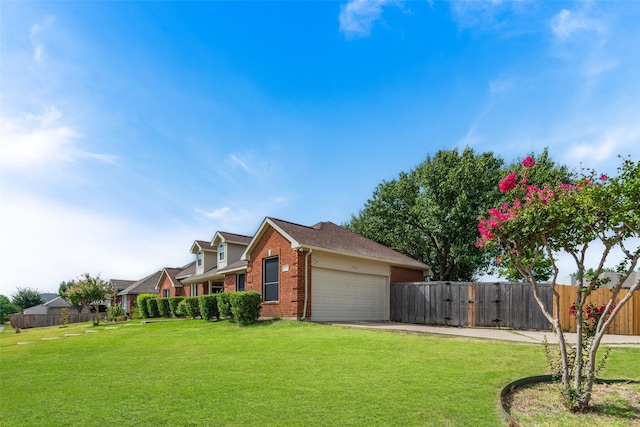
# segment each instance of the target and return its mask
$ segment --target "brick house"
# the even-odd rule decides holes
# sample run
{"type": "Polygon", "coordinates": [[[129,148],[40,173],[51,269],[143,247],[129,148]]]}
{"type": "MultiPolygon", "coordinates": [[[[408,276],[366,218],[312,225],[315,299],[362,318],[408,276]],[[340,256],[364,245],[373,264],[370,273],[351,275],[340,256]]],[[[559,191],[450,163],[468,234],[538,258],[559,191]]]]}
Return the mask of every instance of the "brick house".
{"type": "Polygon", "coordinates": [[[116,294],[116,300],[121,304],[123,309],[127,315],[130,315],[131,308],[137,307],[137,298],[139,294],[148,293],[157,293],[156,285],[163,271],[157,271],[139,280],[134,282],[123,290],[116,294]]]}
{"type": "Polygon", "coordinates": [[[262,316],[318,321],[377,320],[390,320],[390,283],[397,281],[422,281],[431,274],[429,266],[330,222],[320,222],[310,227],[267,217],[249,243],[240,261],[218,271],[224,274],[224,291],[239,290],[238,281],[244,279],[244,289],[258,291],[263,297],[262,316]]]}

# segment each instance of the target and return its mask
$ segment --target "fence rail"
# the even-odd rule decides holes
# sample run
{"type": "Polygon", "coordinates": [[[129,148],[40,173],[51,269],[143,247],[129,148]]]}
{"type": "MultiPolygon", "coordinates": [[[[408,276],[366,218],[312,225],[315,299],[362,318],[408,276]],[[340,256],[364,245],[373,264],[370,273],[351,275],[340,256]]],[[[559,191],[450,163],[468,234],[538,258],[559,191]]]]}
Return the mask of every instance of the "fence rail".
{"type": "MultiPolygon", "coordinates": [[[[22,329],[38,327],[53,326],[62,324],[62,314],[13,314],[8,316],[12,328],[18,328],[22,329]]],[[[69,313],[68,323],[78,323],[90,321],[93,315],[92,313],[69,313]]],[[[100,318],[104,319],[107,313],[100,313],[100,318]]]]}
{"type": "MultiPolygon", "coordinates": [[[[526,283],[418,282],[417,282],[415,283],[393,283],[391,287],[391,320],[409,323],[436,325],[479,327],[504,327],[518,329],[549,330],[551,325],[543,315],[533,295],[533,287],[526,283]]],[[[640,291],[636,291],[632,298],[627,302],[606,333],[625,335],[640,335],[640,291]]],[[[569,307],[575,302],[578,288],[574,286],[555,286],[560,296],[560,320],[563,327],[573,333],[576,329],[575,317],[569,316],[569,307]]],[[[595,290],[588,300],[598,306],[606,303],[611,295],[611,289],[602,289],[595,290]]],[[[547,309],[551,309],[553,304],[553,290],[550,284],[541,284],[540,295],[547,309]]],[[[616,301],[623,298],[628,291],[622,290],[616,301]]]]}

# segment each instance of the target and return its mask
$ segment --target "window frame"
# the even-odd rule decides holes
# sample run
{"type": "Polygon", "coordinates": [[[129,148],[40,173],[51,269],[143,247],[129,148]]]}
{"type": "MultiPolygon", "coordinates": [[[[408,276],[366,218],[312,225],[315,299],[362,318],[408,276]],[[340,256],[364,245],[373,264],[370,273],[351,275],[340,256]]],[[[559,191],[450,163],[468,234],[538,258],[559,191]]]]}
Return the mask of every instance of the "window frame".
{"type": "Polygon", "coordinates": [[[198,284],[191,284],[190,287],[190,296],[199,296],[198,289],[198,284]]]}
{"type": "Polygon", "coordinates": [[[225,259],[225,246],[227,246],[223,243],[221,243],[218,248],[218,251],[219,261],[224,261],[225,259]]]}
{"type": "Polygon", "coordinates": [[[236,277],[236,291],[238,292],[242,292],[246,291],[246,274],[244,273],[238,273],[236,277]],[[240,280],[242,283],[242,289],[240,286],[240,280]],[[242,280],[239,279],[242,277],[242,280]]]}
{"type": "Polygon", "coordinates": [[[199,267],[201,267],[203,263],[203,253],[202,251],[198,251],[196,255],[196,261],[197,261],[196,265],[199,267]]]}
{"type": "Polygon", "coordinates": [[[262,298],[264,302],[279,302],[279,277],[280,279],[279,271],[280,265],[278,256],[263,258],[262,284],[262,298]],[[271,262],[275,261],[276,265],[275,271],[276,275],[276,281],[267,282],[267,263],[271,263],[271,262]],[[267,287],[271,288],[275,287],[276,299],[267,299],[267,287]]]}
{"type": "Polygon", "coordinates": [[[166,288],[164,289],[163,290],[163,297],[165,298],[169,298],[170,296],[170,289],[166,288]]]}

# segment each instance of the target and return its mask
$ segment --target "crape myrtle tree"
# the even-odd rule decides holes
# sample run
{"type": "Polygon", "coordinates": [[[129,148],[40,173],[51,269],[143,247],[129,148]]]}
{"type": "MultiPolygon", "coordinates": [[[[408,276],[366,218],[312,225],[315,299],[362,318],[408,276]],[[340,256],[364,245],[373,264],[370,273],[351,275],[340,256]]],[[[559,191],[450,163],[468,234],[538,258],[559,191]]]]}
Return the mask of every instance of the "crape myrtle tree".
{"type": "MultiPolygon", "coordinates": [[[[558,165],[549,157],[548,148],[545,148],[542,153],[536,156],[533,152],[528,157],[535,158],[535,168],[530,168],[527,175],[528,185],[539,187],[546,185],[557,185],[571,181],[571,175],[569,169],[564,165],[558,165]]],[[[507,263],[497,264],[495,256],[491,257],[493,261],[493,271],[499,276],[511,282],[519,282],[526,279],[521,275],[517,269],[507,263]]],[[[543,282],[549,280],[553,274],[552,262],[545,254],[538,259],[532,272],[538,282],[543,282]]],[[[518,172],[522,166],[521,161],[515,161],[508,166],[504,172],[505,176],[518,172]]],[[[504,194],[501,201],[507,203],[511,201],[509,194],[504,194]]],[[[525,258],[531,260],[533,256],[533,252],[526,254],[520,254],[525,258]]]]}
{"type": "MultiPolygon", "coordinates": [[[[60,283],[58,291],[58,295],[65,299],[67,299],[67,289],[71,286],[73,286],[75,282],[72,280],[68,280],[70,281],[64,281],[60,283]]],[[[78,312],[76,313],[81,313],[83,308],[82,304],[77,304],[73,302],[71,302],[73,307],[78,312]]]]}
{"type": "Polygon", "coordinates": [[[427,156],[426,160],[409,173],[401,172],[398,178],[380,183],[362,210],[345,225],[350,230],[401,252],[431,266],[434,280],[468,281],[489,266],[488,257],[474,245],[477,235],[477,217],[497,202],[501,195],[496,186],[501,176],[502,160],[489,151],[478,155],[470,148],[465,148],[461,153],[456,149],[449,151],[438,151],[433,157],[427,156]]]}
{"type": "Polygon", "coordinates": [[[102,280],[99,275],[92,277],[89,273],[85,273],[67,287],[66,296],[73,305],[78,305],[86,307],[94,314],[93,325],[99,325],[99,306],[101,302],[111,298],[114,292],[114,290],[111,284],[102,280]]]}
{"type": "Polygon", "coordinates": [[[558,341],[559,363],[554,368],[561,385],[562,398],[566,407],[576,413],[588,409],[595,378],[607,357],[598,360],[597,353],[605,331],[639,286],[640,280],[633,283],[625,296],[621,292],[622,286],[637,266],[640,255],[640,163],[623,158],[618,176],[612,177],[589,170],[574,174],[572,180],[563,184],[538,186],[530,184],[528,176],[535,174],[536,162],[532,157],[526,157],[522,163],[521,169],[506,176],[499,184],[500,191],[508,195],[511,200],[489,210],[487,216],[481,217],[478,226],[480,236],[476,246],[498,253],[498,262],[517,270],[532,286],[535,299],[552,326],[558,341]],[[567,325],[560,324],[560,304],[557,286],[558,269],[557,262],[560,253],[567,253],[577,266],[577,285],[570,312],[577,319],[577,341],[575,346],[567,344],[563,330],[567,325]],[[612,283],[611,296],[605,305],[597,307],[588,302],[588,297],[606,281],[601,277],[608,259],[616,251],[623,256],[616,268],[618,275],[617,283],[612,283]],[[554,308],[544,306],[534,269],[537,262],[545,256],[551,261],[554,308]],[[585,265],[592,251],[598,251],[599,263],[589,275],[585,265]]]}

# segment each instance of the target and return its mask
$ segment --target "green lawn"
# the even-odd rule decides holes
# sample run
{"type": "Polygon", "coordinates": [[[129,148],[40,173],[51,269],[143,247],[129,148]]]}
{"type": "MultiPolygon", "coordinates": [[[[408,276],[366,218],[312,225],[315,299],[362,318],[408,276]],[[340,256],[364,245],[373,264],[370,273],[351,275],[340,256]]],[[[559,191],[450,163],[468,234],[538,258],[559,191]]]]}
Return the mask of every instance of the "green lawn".
{"type": "MultiPolygon", "coordinates": [[[[123,324],[93,327],[88,324],[26,330],[19,334],[7,327],[0,337],[0,424],[10,426],[60,425],[129,426],[194,426],[299,425],[495,426],[500,424],[496,395],[503,386],[514,379],[545,372],[546,365],[541,347],[536,345],[353,329],[335,326],[283,321],[242,328],[227,322],[210,323],[198,319],[140,324],[123,324]]],[[[640,350],[615,349],[605,376],[640,379],[640,371],[625,373],[624,365],[640,358],[640,350]]]]}

